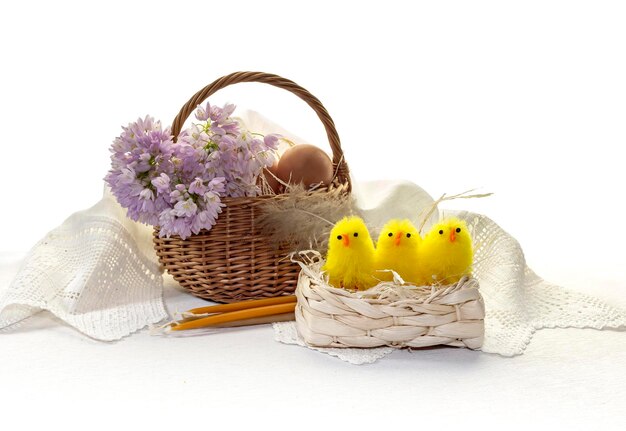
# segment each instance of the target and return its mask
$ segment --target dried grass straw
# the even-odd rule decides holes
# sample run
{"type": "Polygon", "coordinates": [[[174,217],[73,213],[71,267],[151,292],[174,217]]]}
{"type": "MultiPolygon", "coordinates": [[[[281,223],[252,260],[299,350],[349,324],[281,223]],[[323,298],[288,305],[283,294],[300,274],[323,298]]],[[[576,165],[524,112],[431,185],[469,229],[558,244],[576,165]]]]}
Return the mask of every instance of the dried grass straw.
{"type": "Polygon", "coordinates": [[[381,346],[418,348],[439,345],[444,345],[476,349],[482,346],[484,334],[484,303],[478,289],[478,282],[474,278],[464,277],[458,283],[447,286],[408,286],[386,281],[367,291],[355,292],[331,287],[321,273],[321,258],[316,254],[305,258],[305,263],[299,262],[302,268],[296,289],[297,305],[295,312],[297,330],[307,344],[318,347],[351,347],[368,348],[381,346]]]}
{"type": "Polygon", "coordinates": [[[457,199],[468,199],[481,198],[488,197],[493,195],[493,193],[474,194],[470,194],[477,189],[472,189],[455,195],[449,196],[445,193],[440,197],[436,200],[430,205],[424,209],[420,215],[420,224],[418,228],[418,232],[423,235],[423,230],[427,222],[435,212],[441,202],[454,200],[457,199]]]}

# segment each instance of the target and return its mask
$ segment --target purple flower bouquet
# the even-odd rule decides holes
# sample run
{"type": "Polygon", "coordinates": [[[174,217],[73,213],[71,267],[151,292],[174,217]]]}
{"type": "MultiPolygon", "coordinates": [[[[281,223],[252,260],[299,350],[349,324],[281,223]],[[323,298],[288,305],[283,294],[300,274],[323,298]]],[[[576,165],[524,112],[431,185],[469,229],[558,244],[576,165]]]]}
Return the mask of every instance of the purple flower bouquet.
{"type": "Polygon", "coordinates": [[[222,108],[212,106],[208,103],[204,106],[199,106],[194,115],[198,122],[182,132],[175,141],[169,128],[163,129],[160,122],[148,116],[124,127],[121,135],[115,139],[111,149],[111,168],[105,178],[120,205],[128,210],[127,214],[133,220],[160,227],[159,237],[177,235],[184,239],[205,229],[209,230],[214,226],[223,206],[222,197],[257,196],[260,192],[257,180],[264,167],[271,167],[277,159],[278,135],[263,136],[249,132],[231,116],[236,106],[229,103],[222,108]]]}

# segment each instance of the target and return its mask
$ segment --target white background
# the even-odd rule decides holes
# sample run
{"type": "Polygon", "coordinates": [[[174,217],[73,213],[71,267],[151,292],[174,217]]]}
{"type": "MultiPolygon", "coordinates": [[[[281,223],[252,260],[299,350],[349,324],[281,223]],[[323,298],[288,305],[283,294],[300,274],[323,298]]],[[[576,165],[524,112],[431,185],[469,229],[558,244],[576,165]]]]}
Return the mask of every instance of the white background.
{"type": "MultiPolygon", "coordinates": [[[[619,1],[431,2],[361,2],[350,6],[332,2],[139,2],[23,2],[0,5],[0,119],[2,125],[0,254],[20,257],[34,242],[76,210],[87,208],[99,199],[109,162],[108,147],[123,125],[149,113],[169,124],[185,101],[202,86],[227,73],[242,70],[270,71],[296,81],[321,99],[335,120],[355,180],[402,178],[418,183],[434,196],[475,188],[496,194],[492,198],[449,203],[446,207],[468,209],[488,215],[520,240],[530,266],[549,281],[591,292],[613,302],[626,294],[626,260],[623,146],[626,142],[626,5],[619,1]]],[[[304,103],[280,90],[258,84],[244,84],[222,91],[213,99],[216,104],[228,101],[257,110],[307,140],[328,149],[321,124],[304,103]]],[[[351,371],[356,380],[368,379],[368,372],[351,371]]]]}

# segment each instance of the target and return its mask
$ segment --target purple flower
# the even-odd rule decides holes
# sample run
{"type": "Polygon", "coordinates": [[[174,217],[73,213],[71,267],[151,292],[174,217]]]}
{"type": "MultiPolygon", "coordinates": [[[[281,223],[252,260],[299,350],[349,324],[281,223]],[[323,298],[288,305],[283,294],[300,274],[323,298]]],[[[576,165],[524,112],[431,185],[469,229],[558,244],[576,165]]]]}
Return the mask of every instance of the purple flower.
{"type": "Polygon", "coordinates": [[[149,189],[142,189],[139,195],[139,198],[145,201],[153,201],[154,199],[154,193],[149,189]]]}
{"type": "Polygon", "coordinates": [[[231,117],[235,109],[234,105],[228,104],[223,107],[212,106],[207,102],[205,106],[199,106],[194,114],[200,122],[181,132],[175,144],[169,129],[162,129],[161,123],[148,116],[122,128],[122,134],[114,140],[111,150],[111,168],[105,179],[122,207],[127,209],[129,217],[137,221],[160,226],[160,236],[178,235],[183,239],[204,229],[209,230],[214,226],[224,206],[220,199],[225,196],[255,196],[260,190],[256,184],[263,167],[270,166],[276,161],[277,135],[268,135],[261,138],[242,129],[237,121],[231,117]]]}
{"type": "Polygon", "coordinates": [[[204,184],[202,179],[201,178],[197,178],[190,184],[189,188],[189,192],[194,194],[203,195],[206,191],[207,189],[204,184]]]}
{"type": "MultiPolygon", "coordinates": [[[[236,107],[234,104],[227,104],[222,108],[214,106],[210,107],[210,119],[215,122],[224,123],[228,120],[230,116],[234,111],[236,107]]],[[[209,106],[207,102],[207,109],[209,106]]]]}
{"type": "Polygon", "coordinates": [[[176,213],[176,209],[166,209],[160,215],[159,220],[159,224],[161,228],[159,234],[160,237],[168,237],[172,235],[178,235],[184,239],[192,235],[190,223],[184,218],[178,218],[175,213],[176,213]]]}
{"type": "Polygon", "coordinates": [[[268,148],[275,150],[278,148],[279,135],[273,134],[269,134],[264,137],[264,145],[268,148]]]}
{"type": "Polygon", "coordinates": [[[207,108],[200,106],[202,105],[198,105],[195,115],[196,118],[201,121],[206,121],[209,119],[210,107],[211,109],[209,102],[207,102],[206,107],[207,108]]]}
{"type": "Polygon", "coordinates": [[[209,181],[208,187],[212,192],[219,193],[223,193],[225,189],[224,187],[225,185],[225,178],[221,177],[217,177],[212,179],[209,181]]]}
{"type": "Polygon", "coordinates": [[[157,193],[162,194],[167,193],[165,192],[169,193],[170,187],[170,179],[168,175],[164,173],[161,173],[158,177],[154,178],[151,182],[152,184],[156,189],[157,193]]]}
{"type": "Polygon", "coordinates": [[[183,201],[183,200],[177,202],[174,207],[174,214],[178,217],[190,217],[196,214],[198,208],[196,204],[194,203],[192,199],[187,199],[183,201]]]}
{"type": "Polygon", "coordinates": [[[177,184],[174,190],[170,192],[169,196],[172,203],[181,201],[186,199],[188,196],[186,188],[187,187],[183,184],[177,184]]]}

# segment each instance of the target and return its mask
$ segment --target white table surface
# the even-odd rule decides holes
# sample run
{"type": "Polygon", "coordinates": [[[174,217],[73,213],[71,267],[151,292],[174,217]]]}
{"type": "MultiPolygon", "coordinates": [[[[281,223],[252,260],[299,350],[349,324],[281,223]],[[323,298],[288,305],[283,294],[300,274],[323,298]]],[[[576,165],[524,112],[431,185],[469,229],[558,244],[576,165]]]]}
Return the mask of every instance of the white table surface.
{"type": "MultiPolygon", "coordinates": [[[[524,2],[300,2],[294,7],[282,1],[239,1],[233,2],[106,2],[3,2],[0,23],[2,145],[0,235],[0,291],[11,281],[25,250],[74,211],[92,206],[100,197],[103,176],[110,165],[108,147],[124,123],[149,113],[168,125],[186,99],[215,78],[241,69],[278,73],[303,85],[322,100],[335,119],[352,173],[360,180],[404,178],[416,182],[436,197],[478,187],[481,192],[496,192],[492,198],[464,202],[454,206],[488,215],[521,242],[532,269],[551,282],[592,294],[626,308],[626,255],[623,248],[624,162],[626,80],[626,3],[545,0],[524,2]]],[[[270,326],[225,331],[203,337],[161,338],[142,332],[115,343],[95,342],[43,312],[16,331],[0,334],[0,430],[59,429],[231,429],[242,423],[258,429],[469,429],[626,429],[626,333],[617,331],[558,329],[538,331],[523,356],[508,358],[454,348],[396,352],[372,365],[356,366],[308,349],[276,342],[270,326]]],[[[220,92],[210,103],[234,102],[257,110],[302,137],[327,149],[325,132],[308,107],[292,95],[246,83],[220,92]]],[[[169,311],[184,310],[200,301],[168,286],[165,293],[169,311]]]]}
{"type": "MultiPolygon", "coordinates": [[[[294,428],[295,421],[305,419],[305,430],[322,418],[338,426],[381,425],[415,423],[470,428],[500,425],[515,429],[549,424],[559,429],[623,429],[626,424],[626,334],[622,331],[579,329],[550,329],[537,332],[525,354],[511,359],[463,349],[439,348],[411,352],[397,351],[373,364],[357,366],[306,348],[275,342],[271,325],[226,330],[208,335],[175,338],[150,335],[146,329],[117,342],[99,342],[85,336],[44,311],[27,321],[21,328],[0,334],[0,424],[20,420],[43,425],[55,423],[74,429],[85,429],[85,421],[100,430],[121,423],[134,423],[146,429],[197,424],[271,424],[279,417],[278,429],[294,428]]],[[[170,312],[185,310],[204,302],[183,292],[167,281],[164,298],[170,312]]],[[[5,253],[0,260],[0,286],[5,287],[17,270],[21,256],[5,253]]],[[[610,288],[603,295],[615,305],[626,306],[625,298],[611,297],[610,288]]],[[[611,291],[619,295],[621,282],[611,291]]],[[[587,289],[595,295],[599,290],[587,289]]]]}

